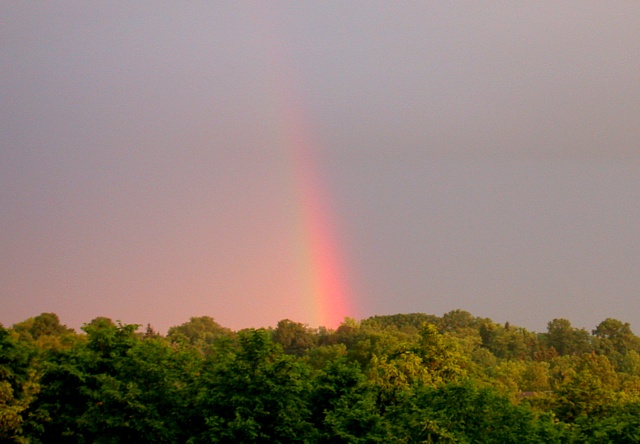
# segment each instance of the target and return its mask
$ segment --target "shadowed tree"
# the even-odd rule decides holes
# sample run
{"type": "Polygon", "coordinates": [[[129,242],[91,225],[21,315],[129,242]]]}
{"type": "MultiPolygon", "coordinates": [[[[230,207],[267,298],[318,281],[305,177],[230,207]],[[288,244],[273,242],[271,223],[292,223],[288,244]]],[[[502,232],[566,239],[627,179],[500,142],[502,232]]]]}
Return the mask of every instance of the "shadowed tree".
{"type": "Polygon", "coordinates": [[[593,347],[591,343],[591,337],[587,331],[583,329],[575,329],[567,319],[554,319],[548,323],[547,329],[547,333],[541,336],[548,347],[553,347],[560,356],[569,354],[572,355],[578,355],[592,351],[593,347]]]}
{"type": "Polygon", "coordinates": [[[193,410],[195,376],[199,371],[200,356],[195,350],[173,347],[162,338],[142,340],[136,333],[137,325],[117,325],[105,318],[99,318],[84,326],[83,330],[87,333],[87,341],[78,343],[71,348],[54,352],[49,356],[42,380],[42,391],[33,405],[30,431],[40,442],[99,443],[135,442],[142,443],[169,443],[186,441],[191,428],[189,423],[193,410]]]}
{"type": "Polygon", "coordinates": [[[424,386],[417,389],[401,403],[390,409],[387,418],[391,425],[394,442],[413,443],[494,443],[498,444],[511,443],[557,443],[566,442],[563,426],[555,424],[550,416],[537,417],[527,406],[514,404],[494,390],[485,388],[480,388],[469,381],[462,383],[453,383],[437,388],[424,386]]]}
{"type": "Polygon", "coordinates": [[[273,332],[273,340],[282,346],[284,353],[298,356],[302,356],[307,351],[316,345],[316,337],[305,325],[285,319],[278,322],[276,329],[273,332]]]}
{"type": "Polygon", "coordinates": [[[167,339],[172,342],[181,343],[186,343],[196,348],[205,354],[210,354],[218,341],[231,339],[236,336],[231,330],[220,325],[212,318],[208,316],[203,316],[199,317],[193,317],[187,322],[178,326],[172,327],[168,330],[167,339]]]}
{"type": "Polygon", "coordinates": [[[33,400],[39,389],[36,372],[32,365],[32,359],[34,355],[34,350],[28,344],[19,342],[4,328],[0,324],[0,442],[22,442],[22,427],[25,416],[25,411],[33,400]]]}
{"type": "Polygon", "coordinates": [[[239,331],[239,351],[221,360],[215,360],[203,380],[202,391],[199,398],[199,409],[204,416],[206,430],[192,441],[195,442],[234,443],[277,443],[308,442],[314,431],[310,421],[310,414],[307,403],[310,392],[310,368],[295,357],[283,354],[279,345],[273,343],[267,329],[239,331]]]}

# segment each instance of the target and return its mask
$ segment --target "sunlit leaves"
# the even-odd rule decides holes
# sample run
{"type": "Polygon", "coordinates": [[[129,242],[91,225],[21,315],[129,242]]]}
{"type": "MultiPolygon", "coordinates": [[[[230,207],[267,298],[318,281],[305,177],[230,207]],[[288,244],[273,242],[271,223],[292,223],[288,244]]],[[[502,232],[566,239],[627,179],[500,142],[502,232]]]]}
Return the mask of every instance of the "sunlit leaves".
{"type": "Polygon", "coordinates": [[[337,330],[316,329],[285,319],[273,329],[249,329],[232,333],[205,315],[170,330],[167,339],[150,327],[139,333],[137,325],[125,325],[100,316],[84,326],[80,335],[60,324],[56,315],[46,313],[0,331],[0,441],[28,442],[249,443],[303,443],[533,442],[638,442],[640,434],[640,341],[623,322],[607,318],[590,334],[562,319],[550,321],[547,333],[535,334],[517,326],[497,324],[457,309],[440,317],[422,314],[379,316],[360,322],[347,318],[337,330]]]}

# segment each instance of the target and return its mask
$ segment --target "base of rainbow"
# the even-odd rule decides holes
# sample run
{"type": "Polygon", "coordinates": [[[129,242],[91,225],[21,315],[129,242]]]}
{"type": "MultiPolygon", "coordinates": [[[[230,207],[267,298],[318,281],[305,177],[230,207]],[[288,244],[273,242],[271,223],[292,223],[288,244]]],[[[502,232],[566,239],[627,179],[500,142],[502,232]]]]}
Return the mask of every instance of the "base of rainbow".
{"type": "Polygon", "coordinates": [[[322,177],[319,160],[314,157],[319,151],[311,130],[313,126],[305,116],[300,94],[296,94],[295,85],[294,65],[285,52],[289,40],[281,38],[284,27],[279,24],[273,10],[263,4],[257,3],[250,13],[257,28],[261,29],[261,40],[255,43],[264,49],[266,89],[271,95],[277,143],[283,150],[289,166],[290,188],[294,190],[295,210],[293,231],[294,235],[297,290],[307,306],[312,323],[329,328],[337,328],[345,317],[352,315],[349,302],[351,297],[345,274],[345,267],[334,213],[328,198],[326,182],[322,177]]]}

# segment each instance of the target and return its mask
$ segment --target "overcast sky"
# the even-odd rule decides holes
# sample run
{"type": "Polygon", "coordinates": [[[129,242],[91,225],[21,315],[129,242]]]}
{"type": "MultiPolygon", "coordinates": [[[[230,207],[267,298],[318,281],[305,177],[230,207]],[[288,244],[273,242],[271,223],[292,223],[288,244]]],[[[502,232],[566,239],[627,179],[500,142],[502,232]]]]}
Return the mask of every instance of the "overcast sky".
{"type": "Polygon", "coordinates": [[[2,2],[0,14],[0,322],[6,326],[44,312],[55,312],[74,329],[100,315],[130,323],[151,324],[161,331],[204,314],[231,328],[269,326],[284,318],[317,326],[318,317],[299,262],[305,249],[303,207],[318,195],[324,196],[323,218],[330,225],[350,316],[361,319],[374,315],[417,312],[440,314],[459,308],[478,315],[544,332],[548,321],[561,317],[590,330],[607,317],[619,318],[640,330],[640,4],[636,1],[314,2],[120,2],[92,1],[2,2]],[[308,173],[317,195],[305,192],[299,177],[308,173]],[[301,152],[310,169],[301,171],[301,152]]]}

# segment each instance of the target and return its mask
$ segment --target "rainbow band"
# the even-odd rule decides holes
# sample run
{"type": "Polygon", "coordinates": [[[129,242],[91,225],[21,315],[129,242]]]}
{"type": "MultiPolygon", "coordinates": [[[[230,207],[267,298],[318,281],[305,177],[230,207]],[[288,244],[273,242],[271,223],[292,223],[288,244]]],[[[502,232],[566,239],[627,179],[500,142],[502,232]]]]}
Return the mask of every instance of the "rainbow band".
{"type": "Polygon", "coordinates": [[[347,281],[344,272],[345,268],[340,252],[337,229],[331,216],[333,213],[327,197],[326,187],[319,172],[319,162],[315,159],[311,133],[299,107],[283,93],[279,95],[281,107],[281,137],[291,164],[296,203],[296,217],[297,273],[300,291],[306,301],[310,301],[309,309],[315,324],[335,329],[349,313],[349,295],[347,281]]]}
{"type": "Polygon", "coordinates": [[[337,231],[331,216],[332,212],[326,195],[326,190],[319,176],[318,164],[313,157],[313,152],[306,140],[302,139],[298,132],[291,150],[294,161],[295,181],[298,191],[298,204],[300,219],[301,243],[304,247],[300,270],[300,274],[306,285],[305,291],[314,303],[315,320],[317,324],[330,328],[336,328],[349,313],[347,305],[348,297],[347,282],[343,273],[345,269],[340,253],[337,231]]]}
{"type": "Polygon", "coordinates": [[[296,77],[292,74],[294,63],[286,63],[291,57],[283,57],[287,45],[276,37],[282,32],[283,26],[276,26],[276,16],[266,7],[260,7],[258,3],[250,15],[264,38],[255,44],[262,48],[266,57],[267,87],[272,93],[271,99],[275,107],[277,131],[276,138],[284,149],[286,161],[289,165],[292,182],[288,185],[293,189],[296,206],[295,221],[295,259],[297,288],[315,325],[336,328],[350,313],[349,294],[336,226],[334,222],[325,184],[320,175],[320,164],[314,156],[318,149],[313,143],[312,131],[295,92],[296,77]]]}

